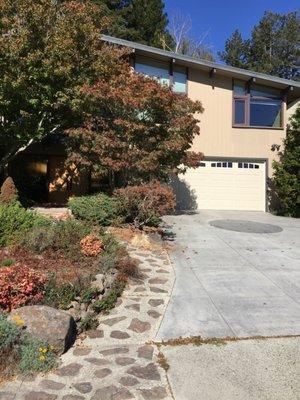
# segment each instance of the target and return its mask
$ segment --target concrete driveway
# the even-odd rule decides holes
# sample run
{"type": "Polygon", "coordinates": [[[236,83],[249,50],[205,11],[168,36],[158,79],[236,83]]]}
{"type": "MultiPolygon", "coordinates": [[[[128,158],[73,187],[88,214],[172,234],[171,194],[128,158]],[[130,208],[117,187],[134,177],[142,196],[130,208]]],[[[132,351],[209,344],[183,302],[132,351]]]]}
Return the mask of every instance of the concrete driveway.
{"type": "Polygon", "coordinates": [[[278,217],[266,213],[250,212],[202,211],[194,215],[182,215],[165,217],[165,221],[171,228],[175,235],[175,240],[170,255],[177,276],[171,299],[157,336],[157,340],[201,335],[203,337],[229,337],[277,336],[300,335],[300,220],[278,217]]]}

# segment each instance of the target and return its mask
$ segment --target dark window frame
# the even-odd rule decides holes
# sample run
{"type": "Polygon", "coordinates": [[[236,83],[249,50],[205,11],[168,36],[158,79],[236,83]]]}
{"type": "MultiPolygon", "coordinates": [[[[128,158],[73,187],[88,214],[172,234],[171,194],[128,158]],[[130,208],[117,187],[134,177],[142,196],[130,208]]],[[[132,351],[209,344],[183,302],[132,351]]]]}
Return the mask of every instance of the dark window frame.
{"type": "Polygon", "coordinates": [[[234,84],[235,80],[233,78],[232,83],[232,91],[233,95],[232,102],[232,126],[236,128],[246,128],[259,129],[263,129],[284,130],[284,106],[286,99],[283,91],[281,91],[281,98],[276,97],[271,95],[269,96],[255,96],[251,95],[251,83],[245,82],[245,94],[243,95],[234,93],[234,84]],[[274,127],[269,126],[251,125],[250,122],[250,111],[251,99],[256,100],[268,101],[277,100],[281,101],[280,114],[280,126],[274,127]],[[244,124],[239,124],[235,122],[235,104],[236,100],[244,100],[245,104],[244,124]]]}

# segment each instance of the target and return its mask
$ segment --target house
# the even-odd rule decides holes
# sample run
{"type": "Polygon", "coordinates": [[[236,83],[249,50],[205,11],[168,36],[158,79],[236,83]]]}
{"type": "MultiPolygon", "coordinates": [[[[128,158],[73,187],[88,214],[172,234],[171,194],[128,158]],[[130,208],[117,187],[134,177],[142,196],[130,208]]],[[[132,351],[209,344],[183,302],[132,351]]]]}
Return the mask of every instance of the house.
{"type": "MultiPolygon", "coordinates": [[[[277,152],[272,150],[272,145],[281,145],[286,133],[286,126],[289,117],[294,111],[300,99],[300,82],[292,81],[276,77],[202,60],[197,60],[190,57],[116,38],[102,35],[103,41],[132,49],[131,62],[135,71],[154,77],[164,84],[170,85],[175,92],[187,94],[192,100],[200,100],[205,110],[200,117],[201,135],[195,139],[192,150],[204,152],[205,157],[198,168],[189,170],[172,182],[181,209],[214,209],[267,211],[271,190],[268,179],[272,177],[272,162],[277,156],[277,152]]],[[[23,189],[28,191],[33,199],[40,202],[65,203],[70,196],[92,192],[103,188],[103,181],[100,188],[98,176],[83,176],[73,171],[71,175],[66,173],[64,162],[66,155],[62,147],[53,143],[53,137],[51,141],[33,145],[12,164],[10,173],[23,189]]]]}
{"type": "Polygon", "coordinates": [[[300,82],[294,81],[202,60],[197,60],[190,57],[104,35],[101,39],[109,43],[128,47],[132,49],[132,65],[136,71],[156,78],[162,83],[171,85],[175,92],[185,93],[193,100],[200,100],[205,110],[200,119],[201,135],[195,139],[192,150],[204,152],[205,158],[198,168],[189,170],[174,183],[176,193],[182,208],[267,211],[268,207],[269,180],[272,176],[272,162],[277,156],[277,152],[272,150],[273,145],[281,145],[286,133],[286,127],[289,117],[295,110],[300,98],[300,82]]]}

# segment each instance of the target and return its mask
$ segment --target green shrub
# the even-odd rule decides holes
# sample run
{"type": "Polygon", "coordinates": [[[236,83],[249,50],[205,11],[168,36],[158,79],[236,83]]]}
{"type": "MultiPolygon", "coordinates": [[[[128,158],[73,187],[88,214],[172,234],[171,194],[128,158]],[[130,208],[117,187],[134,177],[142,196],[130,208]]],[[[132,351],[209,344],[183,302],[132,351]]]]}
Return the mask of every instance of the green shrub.
{"type": "Polygon", "coordinates": [[[69,283],[58,283],[56,279],[55,274],[52,274],[49,279],[45,287],[44,295],[43,300],[43,304],[50,306],[55,308],[66,309],[73,300],[78,296],[79,296],[82,290],[79,283],[75,284],[69,283]]]}
{"type": "Polygon", "coordinates": [[[118,281],[115,281],[113,286],[109,293],[103,297],[103,299],[95,301],[93,304],[93,309],[96,313],[105,312],[106,312],[114,308],[116,302],[123,292],[126,286],[125,282],[120,280],[116,280],[118,281]]]}
{"type": "Polygon", "coordinates": [[[22,234],[26,231],[33,227],[38,226],[45,226],[49,225],[50,221],[41,216],[38,215],[33,212],[27,210],[21,206],[19,202],[15,202],[7,205],[4,204],[0,204],[0,246],[4,246],[10,244],[14,238],[22,234]]]}
{"type": "Polygon", "coordinates": [[[21,332],[21,329],[13,322],[8,320],[6,315],[4,314],[0,314],[0,352],[5,349],[12,346],[13,345],[19,340],[21,332]]]}
{"type": "Polygon", "coordinates": [[[79,197],[75,197],[69,201],[69,206],[75,218],[99,224],[101,226],[107,226],[111,225],[114,220],[117,216],[116,203],[115,199],[108,196],[104,194],[98,194],[96,195],[85,196],[79,197]]]}
{"type": "Polygon", "coordinates": [[[16,260],[11,258],[6,258],[8,259],[4,259],[1,264],[2,267],[8,267],[14,264],[15,264],[16,260]]]}
{"type": "Polygon", "coordinates": [[[98,319],[96,318],[94,314],[90,313],[88,313],[80,322],[79,324],[79,328],[81,331],[85,331],[93,329],[95,329],[98,327],[99,323],[98,319]]]}
{"type": "Polygon", "coordinates": [[[137,227],[141,227],[145,225],[152,226],[158,226],[161,220],[160,217],[169,211],[174,209],[175,205],[175,197],[171,188],[157,181],[153,181],[147,184],[136,186],[128,186],[125,188],[116,190],[114,194],[117,200],[117,206],[118,214],[124,217],[125,221],[130,223],[134,223],[137,227]]]}
{"type": "Polygon", "coordinates": [[[21,359],[19,367],[22,373],[39,372],[46,372],[52,369],[57,365],[56,356],[51,346],[49,346],[46,342],[39,340],[25,340],[22,344],[20,350],[20,355],[21,359]]]}
{"type": "Polygon", "coordinates": [[[72,251],[73,253],[76,248],[80,252],[80,240],[90,232],[90,228],[88,225],[74,219],[70,219],[63,221],[54,221],[46,228],[38,226],[31,229],[21,241],[21,244],[28,249],[36,253],[41,254],[46,250],[51,249],[55,251],[62,250],[66,252],[72,251]]]}

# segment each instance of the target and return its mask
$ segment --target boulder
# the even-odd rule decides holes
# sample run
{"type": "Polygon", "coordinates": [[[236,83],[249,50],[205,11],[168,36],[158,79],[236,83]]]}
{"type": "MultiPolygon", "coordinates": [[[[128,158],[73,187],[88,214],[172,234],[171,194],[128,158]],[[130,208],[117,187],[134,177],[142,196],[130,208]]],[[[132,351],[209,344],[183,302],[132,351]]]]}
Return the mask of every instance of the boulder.
{"type": "Polygon", "coordinates": [[[62,354],[69,349],[74,342],[76,337],[76,325],[73,317],[64,311],[58,310],[52,307],[35,305],[36,306],[26,306],[16,309],[11,312],[11,316],[17,316],[24,321],[24,327],[31,338],[39,339],[47,341],[49,345],[53,346],[58,354],[62,354]]]}

